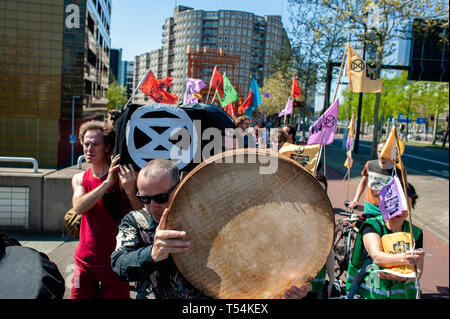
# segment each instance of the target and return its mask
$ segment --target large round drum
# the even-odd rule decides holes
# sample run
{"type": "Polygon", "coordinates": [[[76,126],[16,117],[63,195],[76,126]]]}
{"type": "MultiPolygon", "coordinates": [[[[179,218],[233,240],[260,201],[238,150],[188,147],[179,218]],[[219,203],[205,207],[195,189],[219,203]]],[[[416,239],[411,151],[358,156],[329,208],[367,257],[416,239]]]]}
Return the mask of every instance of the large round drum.
{"type": "Polygon", "coordinates": [[[259,151],[255,149],[243,149],[225,152],[212,157],[200,164],[190,172],[182,182],[174,197],[168,217],[168,229],[184,230],[192,244],[188,252],[172,254],[173,259],[181,272],[197,289],[214,298],[252,299],[283,298],[284,293],[291,285],[300,286],[311,282],[324,265],[332,247],[334,223],[332,207],[326,194],[315,178],[298,164],[287,157],[268,151],[259,151]]]}

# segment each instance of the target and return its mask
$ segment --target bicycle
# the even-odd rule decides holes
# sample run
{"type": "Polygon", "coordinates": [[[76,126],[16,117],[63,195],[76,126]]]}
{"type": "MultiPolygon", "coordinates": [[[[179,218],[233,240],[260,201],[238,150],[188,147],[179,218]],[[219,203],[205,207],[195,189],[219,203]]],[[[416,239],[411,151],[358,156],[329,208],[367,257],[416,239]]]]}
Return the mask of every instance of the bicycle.
{"type": "Polygon", "coordinates": [[[335,280],[341,283],[341,276],[347,271],[355,239],[361,225],[366,219],[366,217],[355,214],[353,209],[349,207],[349,201],[345,201],[345,206],[350,209],[350,212],[341,211],[335,214],[347,217],[336,221],[335,233],[333,246],[335,261],[335,280]]]}

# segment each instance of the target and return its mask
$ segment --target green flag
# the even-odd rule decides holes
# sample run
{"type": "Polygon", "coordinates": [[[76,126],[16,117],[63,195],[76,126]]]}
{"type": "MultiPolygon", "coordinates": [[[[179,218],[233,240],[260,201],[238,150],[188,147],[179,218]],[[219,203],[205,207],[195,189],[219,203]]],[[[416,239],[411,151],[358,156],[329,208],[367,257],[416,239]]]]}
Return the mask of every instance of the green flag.
{"type": "Polygon", "coordinates": [[[224,107],[231,103],[239,100],[238,94],[227,77],[224,74],[223,79],[223,86],[224,96],[222,99],[220,96],[216,91],[217,96],[223,108],[224,107]]]}

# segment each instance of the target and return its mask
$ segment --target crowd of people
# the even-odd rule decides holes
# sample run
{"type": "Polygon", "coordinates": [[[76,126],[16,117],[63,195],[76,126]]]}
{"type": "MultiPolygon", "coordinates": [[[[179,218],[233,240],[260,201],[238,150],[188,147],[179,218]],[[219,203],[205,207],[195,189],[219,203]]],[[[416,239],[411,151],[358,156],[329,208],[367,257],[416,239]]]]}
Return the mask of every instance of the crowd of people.
{"type": "MultiPolygon", "coordinates": [[[[183,253],[192,248],[186,231],[170,230],[167,225],[168,208],[174,192],[180,181],[180,176],[176,165],[168,159],[153,159],[138,172],[131,165],[119,165],[120,155],[112,156],[115,138],[114,115],[110,114],[107,122],[93,121],[82,124],[79,135],[86,161],[91,166],[87,170],[74,175],[72,180],[73,194],[72,204],[75,212],[81,216],[79,242],[74,255],[75,269],[72,281],[71,299],[110,298],[130,299],[130,282],[136,282],[137,298],[169,299],[174,298],[195,299],[208,297],[191,285],[178,270],[172,258],[172,254],[183,253]]],[[[402,172],[397,169],[392,162],[380,157],[367,163],[362,173],[363,177],[350,206],[356,207],[362,194],[366,193],[364,211],[369,217],[359,231],[348,272],[348,288],[352,285],[365,260],[369,257],[373,266],[366,275],[366,279],[359,287],[358,294],[364,298],[415,298],[415,281],[377,271],[385,267],[404,265],[415,267],[418,275],[422,275],[424,255],[422,231],[413,225],[415,247],[406,246],[394,254],[385,252],[382,239],[385,235],[408,231],[407,212],[386,221],[380,217],[378,192],[394,174],[401,176],[402,172]]],[[[236,118],[237,134],[242,135],[243,144],[237,147],[275,147],[277,151],[286,143],[296,144],[296,128],[290,124],[270,131],[276,133],[276,137],[272,139],[264,122],[260,121],[256,127],[250,127],[250,119],[244,115],[236,118]],[[270,145],[274,140],[276,145],[270,145]]],[[[312,283],[300,287],[292,286],[287,288],[284,294],[285,298],[317,298],[325,288],[325,266],[312,283]]],[[[413,208],[417,195],[409,183],[409,197],[413,208]]],[[[384,143],[380,143],[379,156],[384,143]]]]}

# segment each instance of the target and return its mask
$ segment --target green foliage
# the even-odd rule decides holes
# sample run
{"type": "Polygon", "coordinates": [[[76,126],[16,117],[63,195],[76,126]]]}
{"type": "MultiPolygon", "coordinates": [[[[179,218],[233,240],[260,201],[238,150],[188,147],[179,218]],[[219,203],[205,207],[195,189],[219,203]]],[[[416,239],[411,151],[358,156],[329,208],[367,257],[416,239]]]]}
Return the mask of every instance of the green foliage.
{"type": "Polygon", "coordinates": [[[121,107],[122,107],[126,104],[127,100],[126,95],[125,97],[126,92],[126,88],[123,86],[119,86],[117,82],[113,82],[109,84],[108,93],[108,110],[111,109],[116,109],[117,103],[121,107]]]}
{"type": "Polygon", "coordinates": [[[265,80],[264,85],[260,92],[268,92],[272,94],[271,98],[267,98],[261,97],[263,105],[258,107],[261,109],[266,108],[266,115],[273,115],[280,112],[285,106],[290,93],[292,81],[292,75],[287,77],[282,71],[280,71],[273,74],[265,80]]]}
{"type": "MultiPolygon", "coordinates": [[[[380,101],[379,111],[385,118],[392,116],[395,118],[401,113],[405,114],[412,112],[412,119],[419,117],[425,117],[436,112],[441,113],[448,109],[449,93],[449,84],[444,82],[412,81],[407,81],[407,72],[403,72],[391,78],[383,78],[383,90],[380,101]]],[[[355,93],[349,92],[348,86],[342,90],[342,100],[339,115],[340,120],[350,119],[352,111],[357,115],[358,101],[359,93],[355,93]]],[[[373,124],[372,118],[375,96],[374,94],[367,93],[363,95],[362,118],[365,118],[369,123],[373,124]]]]}

